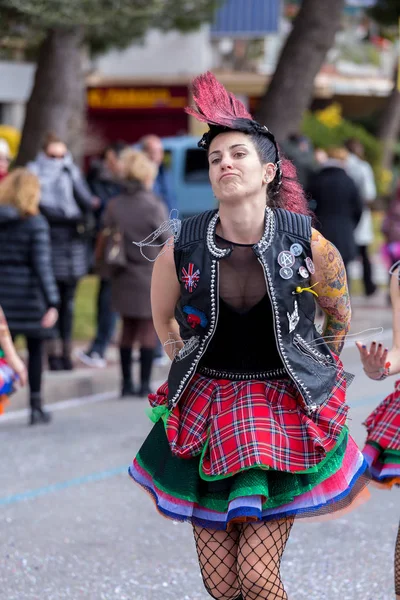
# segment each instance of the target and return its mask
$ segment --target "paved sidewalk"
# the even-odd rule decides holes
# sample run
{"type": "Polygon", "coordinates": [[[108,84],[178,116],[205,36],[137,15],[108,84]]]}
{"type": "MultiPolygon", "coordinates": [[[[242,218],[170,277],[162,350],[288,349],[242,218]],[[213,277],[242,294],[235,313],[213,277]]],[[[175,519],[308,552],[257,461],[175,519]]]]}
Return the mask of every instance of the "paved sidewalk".
{"type": "MultiPolygon", "coordinates": [[[[145,399],[109,400],[95,404],[81,404],[58,411],[50,427],[26,427],[26,419],[0,420],[2,451],[0,509],[0,600],[211,600],[201,581],[191,527],[161,518],[147,494],[127,477],[127,467],[141,445],[152,425],[146,414],[147,403],[145,399]]],[[[315,523],[296,522],[283,559],[282,572],[290,600],[393,600],[393,552],[399,517],[400,489],[385,492],[371,488],[371,501],[335,520],[315,523]]],[[[355,374],[357,383],[350,386],[348,401],[351,408],[349,423],[351,434],[360,446],[365,440],[365,429],[361,424],[376,405],[393,388],[393,378],[380,382],[373,382],[363,375],[356,348],[352,345],[343,352],[346,368],[355,374]]]]}
{"type": "Polygon", "coordinates": [[[391,339],[392,319],[391,308],[388,304],[387,297],[387,290],[381,288],[371,297],[367,298],[360,296],[352,297],[352,320],[350,332],[351,336],[369,329],[376,329],[383,328],[383,337],[391,339]]]}
{"type": "MultiPolygon", "coordinates": [[[[391,328],[391,311],[387,301],[388,288],[387,287],[389,275],[387,265],[384,264],[380,253],[376,253],[370,257],[371,261],[373,281],[380,287],[374,295],[369,298],[359,295],[352,297],[352,305],[353,311],[352,320],[351,333],[355,333],[367,328],[382,327],[386,330],[391,328]]],[[[352,281],[359,284],[362,277],[362,268],[361,261],[356,260],[350,264],[349,270],[352,281]]],[[[360,285],[356,286],[359,290],[360,285]]]]}
{"type": "MultiPolygon", "coordinates": [[[[108,351],[108,362],[107,367],[100,369],[87,367],[75,359],[75,369],[71,371],[52,372],[45,370],[43,377],[43,396],[45,404],[110,392],[114,392],[118,398],[120,387],[120,373],[118,351],[117,347],[111,346],[108,351]]],[[[24,388],[12,396],[6,410],[16,410],[27,407],[28,389],[24,388]]],[[[168,371],[168,366],[155,366],[153,372],[153,381],[159,381],[165,378],[168,371]]],[[[134,364],[134,380],[139,381],[139,364],[134,364]]]]}

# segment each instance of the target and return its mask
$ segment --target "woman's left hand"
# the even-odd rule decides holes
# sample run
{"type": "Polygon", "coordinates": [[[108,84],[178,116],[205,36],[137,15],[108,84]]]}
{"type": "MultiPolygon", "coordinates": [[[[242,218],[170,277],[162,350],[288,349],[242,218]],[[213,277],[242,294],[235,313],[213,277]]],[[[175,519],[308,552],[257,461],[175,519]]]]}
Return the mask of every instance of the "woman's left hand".
{"type": "Polygon", "coordinates": [[[50,307],[46,312],[42,319],[41,323],[42,327],[48,329],[53,327],[57,321],[58,319],[58,311],[55,307],[50,307]]]}
{"type": "Polygon", "coordinates": [[[16,352],[10,356],[6,356],[7,363],[15,372],[19,376],[17,381],[20,387],[24,387],[27,382],[27,371],[26,367],[24,363],[21,359],[16,352]]]}
{"type": "Polygon", "coordinates": [[[386,378],[389,374],[390,361],[388,356],[389,352],[387,348],[384,348],[381,343],[372,342],[369,349],[360,342],[356,342],[356,345],[359,351],[364,371],[368,377],[374,380],[378,380],[386,378]]]}
{"type": "Polygon", "coordinates": [[[96,196],[92,196],[91,202],[92,206],[93,209],[96,210],[100,208],[101,206],[101,200],[100,198],[96,196]]]}

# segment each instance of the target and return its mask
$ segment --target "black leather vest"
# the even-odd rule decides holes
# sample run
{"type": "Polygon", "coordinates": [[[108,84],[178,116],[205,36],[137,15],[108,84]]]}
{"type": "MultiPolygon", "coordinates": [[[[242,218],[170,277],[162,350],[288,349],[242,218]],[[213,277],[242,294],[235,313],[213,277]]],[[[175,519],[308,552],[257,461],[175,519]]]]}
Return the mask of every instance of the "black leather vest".
{"type": "MultiPolygon", "coordinates": [[[[310,283],[309,272],[313,270],[311,258],[311,218],[281,209],[272,210],[267,208],[265,233],[262,239],[252,247],[263,268],[274,320],[275,341],[287,373],[301,393],[308,411],[312,412],[329,397],[335,384],[336,374],[336,363],[328,347],[314,326],[315,302],[313,294],[297,289],[308,287],[310,283]]],[[[181,294],[175,313],[184,347],[178,352],[172,363],[168,378],[169,408],[175,406],[195,373],[198,363],[205,352],[217,326],[219,293],[218,283],[219,263],[229,250],[218,248],[215,243],[215,229],[218,218],[217,211],[209,211],[183,221],[179,238],[175,243],[175,262],[177,274],[181,287],[181,294]]]]}

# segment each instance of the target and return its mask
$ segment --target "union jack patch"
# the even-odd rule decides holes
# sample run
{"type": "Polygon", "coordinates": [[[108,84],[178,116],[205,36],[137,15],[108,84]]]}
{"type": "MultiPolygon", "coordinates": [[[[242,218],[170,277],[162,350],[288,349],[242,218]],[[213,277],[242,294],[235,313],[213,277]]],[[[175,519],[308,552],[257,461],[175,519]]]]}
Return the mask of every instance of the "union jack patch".
{"type": "Polygon", "coordinates": [[[182,281],[185,285],[185,289],[192,293],[197,286],[200,279],[200,270],[195,267],[194,263],[189,263],[187,267],[188,268],[182,267],[182,281]]]}

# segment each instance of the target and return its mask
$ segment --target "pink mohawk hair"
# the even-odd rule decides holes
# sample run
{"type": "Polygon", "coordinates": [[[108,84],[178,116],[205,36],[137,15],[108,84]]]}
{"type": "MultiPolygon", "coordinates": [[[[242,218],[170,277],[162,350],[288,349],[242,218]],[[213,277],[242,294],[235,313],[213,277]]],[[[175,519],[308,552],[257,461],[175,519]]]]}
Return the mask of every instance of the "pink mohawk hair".
{"type": "Polygon", "coordinates": [[[211,140],[225,128],[243,132],[252,135],[267,137],[275,150],[275,157],[271,159],[277,165],[277,172],[274,182],[275,186],[271,189],[270,206],[277,208],[284,208],[290,211],[306,214],[310,213],[304,192],[297,178],[296,170],[293,164],[285,158],[281,161],[278,147],[274,135],[267,128],[254,121],[242,102],[240,101],[221,84],[211,72],[207,72],[196,77],[192,83],[192,91],[195,107],[188,107],[184,110],[199,121],[207,123],[210,128],[208,132],[204,134],[198,145],[205,150],[209,148],[211,140]]]}
{"type": "Polygon", "coordinates": [[[213,73],[209,71],[195,78],[192,83],[192,92],[196,108],[191,107],[187,107],[185,111],[200,121],[213,125],[232,128],[238,119],[245,119],[252,120],[252,117],[247,110],[242,102],[229,92],[225,88],[216,78],[213,73]]]}

